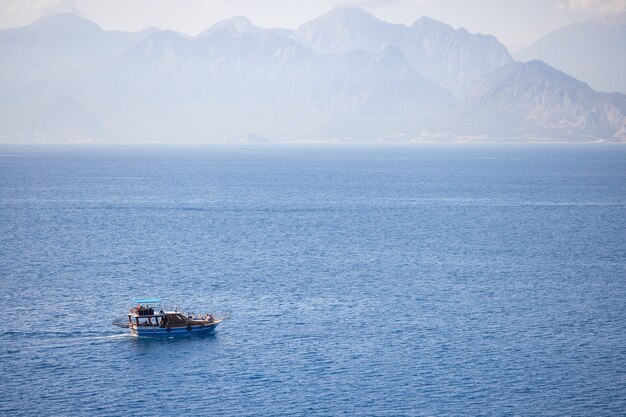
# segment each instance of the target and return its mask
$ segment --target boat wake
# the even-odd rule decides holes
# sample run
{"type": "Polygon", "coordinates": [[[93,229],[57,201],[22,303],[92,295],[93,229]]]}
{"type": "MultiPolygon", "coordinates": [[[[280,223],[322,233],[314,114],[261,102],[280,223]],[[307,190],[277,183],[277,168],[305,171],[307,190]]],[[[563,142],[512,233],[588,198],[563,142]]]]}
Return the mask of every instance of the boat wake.
{"type": "Polygon", "coordinates": [[[130,334],[126,333],[123,333],[119,334],[110,335],[102,336],[84,336],[79,338],[79,339],[84,340],[102,340],[119,339],[123,339],[130,338],[134,337],[130,334]]]}
{"type": "MultiPolygon", "coordinates": [[[[41,334],[34,338],[30,335],[21,334],[17,336],[14,331],[10,339],[0,338],[0,343],[6,342],[7,351],[18,353],[28,351],[32,353],[34,351],[60,351],[77,349],[83,350],[90,346],[104,345],[114,343],[119,343],[134,337],[127,333],[103,334],[73,334],[56,332],[52,335],[45,335],[41,334]]],[[[6,337],[6,334],[1,335],[6,337]]]]}
{"type": "Polygon", "coordinates": [[[89,345],[101,343],[105,343],[116,340],[121,340],[131,338],[132,335],[124,333],[117,333],[119,334],[99,335],[74,335],[61,339],[55,338],[52,343],[48,344],[48,346],[56,348],[62,348],[83,345],[89,345]]]}

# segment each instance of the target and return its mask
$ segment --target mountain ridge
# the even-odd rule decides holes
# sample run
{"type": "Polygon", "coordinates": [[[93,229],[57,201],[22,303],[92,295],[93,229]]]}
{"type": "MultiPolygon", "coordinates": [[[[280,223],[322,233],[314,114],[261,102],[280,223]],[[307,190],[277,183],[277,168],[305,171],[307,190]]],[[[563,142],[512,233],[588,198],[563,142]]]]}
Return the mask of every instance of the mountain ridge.
{"type": "Polygon", "coordinates": [[[64,15],[50,17],[23,28],[0,30],[0,50],[7,58],[0,65],[0,140],[7,141],[180,141],[231,141],[246,137],[261,137],[276,141],[323,140],[393,141],[438,140],[532,140],[543,137],[580,141],[626,141],[625,121],[626,95],[602,94],[542,62],[514,63],[505,47],[492,35],[473,34],[426,17],[418,19],[412,26],[389,24],[364,11],[338,8],[292,31],[259,28],[242,16],[215,23],[195,38],[168,30],[149,29],[139,32],[103,31],[98,25],[83,18],[64,15]],[[302,41],[303,26],[312,35],[302,41]],[[338,30],[341,36],[335,39],[326,35],[338,30]]]}
{"type": "Polygon", "coordinates": [[[472,34],[462,28],[456,29],[444,23],[428,17],[422,17],[410,26],[385,22],[361,9],[352,7],[336,7],[329,12],[300,26],[293,35],[295,39],[319,53],[333,53],[338,54],[360,49],[375,52],[387,45],[396,46],[403,52],[411,64],[426,77],[461,96],[465,94],[467,84],[475,81],[487,72],[512,61],[510,53],[495,37],[488,35],[472,34]],[[476,53],[480,49],[490,49],[488,54],[476,53]]]}
{"type": "Polygon", "coordinates": [[[596,135],[617,140],[624,140],[623,128],[626,124],[626,119],[620,107],[623,96],[598,93],[586,84],[540,61],[536,60],[525,63],[515,62],[498,69],[487,76],[474,90],[475,104],[479,110],[495,110],[517,115],[529,122],[532,126],[528,133],[548,136],[562,128],[569,129],[570,133],[583,138],[590,138],[596,135]]]}

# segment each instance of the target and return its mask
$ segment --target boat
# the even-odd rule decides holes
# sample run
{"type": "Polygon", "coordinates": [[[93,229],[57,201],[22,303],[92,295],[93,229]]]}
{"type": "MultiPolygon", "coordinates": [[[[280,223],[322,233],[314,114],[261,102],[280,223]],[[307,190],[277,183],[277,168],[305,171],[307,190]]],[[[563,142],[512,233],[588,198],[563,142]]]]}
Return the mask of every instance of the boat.
{"type": "Polygon", "coordinates": [[[224,319],[216,317],[208,313],[201,315],[188,314],[176,308],[167,310],[159,307],[161,300],[157,299],[137,299],[132,301],[132,306],[137,306],[130,308],[126,319],[117,320],[112,323],[116,326],[129,329],[131,335],[138,337],[168,337],[185,336],[195,334],[205,334],[212,333],[215,329],[224,319]]]}

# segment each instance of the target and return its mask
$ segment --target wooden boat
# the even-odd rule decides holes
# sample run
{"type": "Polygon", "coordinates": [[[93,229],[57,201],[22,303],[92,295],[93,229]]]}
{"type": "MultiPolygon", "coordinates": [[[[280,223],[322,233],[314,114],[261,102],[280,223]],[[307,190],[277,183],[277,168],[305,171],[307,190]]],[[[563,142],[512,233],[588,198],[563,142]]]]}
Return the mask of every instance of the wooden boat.
{"type": "Polygon", "coordinates": [[[131,307],[127,315],[128,321],[122,320],[117,320],[112,323],[119,327],[128,328],[132,336],[143,337],[169,337],[184,336],[196,334],[207,334],[213,332],[219,323],[223,322],[223,318],[215,317],[211,314],[198,315],[190,314],[180,311],[176,308],[172,310],[164,310],[161,307],[157,313],[152,306],[158,306],[162,300],[154,299],[138,299],[131,302],[137,307],[131,307]]]}

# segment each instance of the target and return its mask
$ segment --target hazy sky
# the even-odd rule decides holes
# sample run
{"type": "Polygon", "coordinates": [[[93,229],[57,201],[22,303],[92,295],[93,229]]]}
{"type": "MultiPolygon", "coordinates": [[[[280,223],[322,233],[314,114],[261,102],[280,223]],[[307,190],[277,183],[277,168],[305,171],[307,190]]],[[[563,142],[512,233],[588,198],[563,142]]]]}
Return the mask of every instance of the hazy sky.
{"type": "Polygon", "coordinates": [[[523,45],[530,43],[545,34],[566,24],[626,10],[626,0],[0,0],[0,28],[15,27],[27,24],[46,14],[70,10],[96,22],[106,29],[137,30],[152,26],[180,31],[194,35],[217,21],[237,15],[247,15],[257,26],[295,28],[302,23],[323,14],[337,5],[356,5],[364,8],[383,20],[400,23],[411,24],[420,17],[426,15],[445,22],[455,27],[463,26],[470,31],[493,34],[514,51],[523,45]]]}

